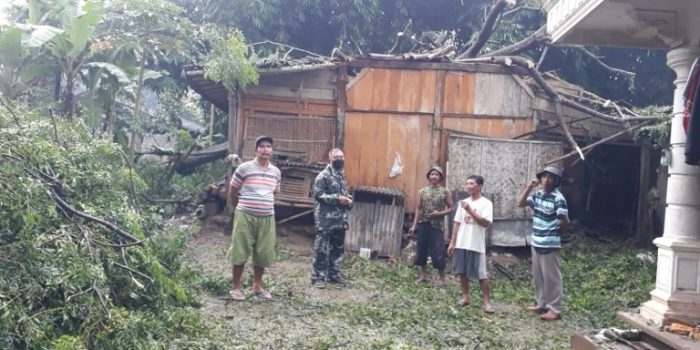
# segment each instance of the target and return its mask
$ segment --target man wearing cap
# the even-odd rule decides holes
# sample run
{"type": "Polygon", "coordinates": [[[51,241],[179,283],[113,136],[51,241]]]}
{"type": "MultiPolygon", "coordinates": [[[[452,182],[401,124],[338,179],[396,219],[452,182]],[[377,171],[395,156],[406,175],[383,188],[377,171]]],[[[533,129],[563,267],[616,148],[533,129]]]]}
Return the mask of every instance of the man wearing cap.
{"type": "Polygon", "coordinates": [[[448,190],[440,185],[444,178],[444,174],[440,166],[433,166],[426,175],[430,185],[420,189],[418,193],[418,199],[416,204],[413,224],[409,231],[409,235],[416,235],[416,243],[417,253],[414,265],[421,267],[420,277],[415,282],[420,283],[427,283],[429,280],[427,266],[427,259],[430,255],[433,267],[439,271],[439,279],[434,281],[434,285],[440,287],[445,286],[445,244],[443,230],[443,217],[451,212],[453,202],[448,190]]]}
{"type": "Polygon", "coordinates": [[[315,208],[314,215],[317,233],[314,245],[314,260],[312,268],[311,283],[318,288],[325,288],[326,281],[336,284],[345,284],[340,272],[340,266],[344,249],[345,234],[348,227],[348,212],[352,206],[352,198],[348,192],[347,183],[344,172],[344,153],[336,147],[329,152],[329,165],[315,178],[314,189],[315,208]]]}
{"type": "Polygon", "coordinates": [[[527,307],[527,311],[540,314],[540,319],[547,321],[561,319],[561,303],[563,296],[563,286],[560,265],[560,250],[561,246],[560,229],[569,223],[567,204],[566,199],[557,189],[561,180],[561,171],[558,167],[548,166],[537,174],[537,179],[532,179],[520,196],[518,203],[519,207],[529,206],[533,211],[532,254],[532,267],[536,301],[535,305],[527,307]],[[531,191],[541,183],[542,188],[530,195],[531,191]]]}
{"type": "Polygon", "coordinates": [[[237,167],[231,179],[229,193],[229,202],[235,209],[231,244],[227,254],[233,265],[233,288],[229,293],[231,298],[236,301],[242,301],[247,299],[241,290],[241,280],[245,264],[251,254],[254,266],[253,293],[262,299],[267,300],[272,298],[271,294],[262,288],[262,279],[265,268],[271,265],[275,258],[274,250],[276,235],[274,213],[274,193],[280,190],[281,173],[279,169],[271,163],[273,139],[268,136],[261,136],[256,139],[255,146],[255,159],[241,164],[237,167]]]}

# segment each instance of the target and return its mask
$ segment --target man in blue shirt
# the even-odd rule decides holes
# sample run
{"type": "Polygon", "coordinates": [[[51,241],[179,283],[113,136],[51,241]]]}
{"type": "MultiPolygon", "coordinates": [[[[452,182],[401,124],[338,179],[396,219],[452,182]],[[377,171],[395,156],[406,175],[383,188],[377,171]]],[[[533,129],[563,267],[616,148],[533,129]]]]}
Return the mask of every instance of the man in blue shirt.
{"type": "Polygon", "coordinates": [[[533,211],[532,254],[532,269],[535,288],[536,304],[527,308],[528,312],[539,313],[542,320],[549,321],[561,319],[561,303],[563,295],[563,287],[560,264],[561,235],[560,231],[561,227],[569,224],[568,212],[566,200],[558,190],[561,178],[561,171],[558,167],[549,166],[537,174],[537,179],[531,180],[519,198],[518,206],[523,207],[527,204],[533,211]],[[543,188],[531,194],[532,190],[541,184],[543,188]]]}

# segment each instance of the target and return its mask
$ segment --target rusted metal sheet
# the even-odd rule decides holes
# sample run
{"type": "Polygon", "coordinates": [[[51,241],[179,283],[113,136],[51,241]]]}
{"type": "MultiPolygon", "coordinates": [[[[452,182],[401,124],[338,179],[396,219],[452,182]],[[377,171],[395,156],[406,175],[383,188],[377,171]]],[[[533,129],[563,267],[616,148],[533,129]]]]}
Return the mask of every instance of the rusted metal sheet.
{"type": "Polygon", "coordinates": [[[274,149],[281,150],[294,151],[305,154],[308,162],[322,162],[326,161],[328,151],[333,147],[334,138],[336,127],[336,118],[302,118],[294,116],[274,115],[255,115],[246,117],[244,136],[243,157],[249,159],[254,158],[255,146],[255,139],[261,135],[271,136],[274,140],[274,149]]]}
{"type": "Polygon", "coordinates": [[[544,162],[562,154],[563,150],[562,144],[558,142],[528,141],[489,139],[452,135],[448,142],[448,189],[453,190],[464,189],[468,175],[482,175],[485,181],[483,190],[494,194],[494,220],[500,220],[529,219],[529,213],[523,208],[517,208],[518,197],[530,179],[534,178],[537,171],[543,167],[544,162]]]}
{"type": "Polygon", "coordinates": [[[401,189],[395,188],[378,187],[366,186],[359,186],[354,189],[354,191],[364,193],[375,195],[381,195],[388,196],[394,198],[401,198],[405,197],[405,193],[401,189]]]}
{"type": "Polygon", "coordinates": [[[362,189],[354,189],[353,207],[349,214],[349,227],[345,240],[345,248],[349,251],[358,251],[362,248],[367,248],[378,252],[378,256],[398,256],[400,253],[404,214],[404,210],[402,192],[398,189],[388,189],[366,188],[367,192],[362,189]]]}
{"type": "Polygon", "coordinates": [[[532,116],[532,91],[524,83],[520,84],[515,76],[502,74],[480,73],[475,73],[475,102],[473,114],[480,116],[495,116],[519,118],[526,118],[532,116]]]}

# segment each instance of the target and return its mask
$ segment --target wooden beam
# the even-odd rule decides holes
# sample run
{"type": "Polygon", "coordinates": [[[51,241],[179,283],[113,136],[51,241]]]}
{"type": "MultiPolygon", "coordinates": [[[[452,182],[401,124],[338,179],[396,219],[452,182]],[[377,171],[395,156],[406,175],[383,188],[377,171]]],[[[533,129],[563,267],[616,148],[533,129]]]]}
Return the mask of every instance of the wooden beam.
{"type": "Polygon", "coordinates": [[[337,67],[337,84],[336,93],[337,113],[337,117],[335,141],[335,147],[343,149],[344,145],[344,129],[345,115],[347,107],[347,93],[346,86],[348,82],[347,66],[344,62],[337,67]]]}
{"type": "Polygon", "coordinates": [[[297,214],[293,215],[282,220],[276,222],[277,225],[285,223],[306,215],[311,214],[314,212],[314,209],[310,209],[297,214]]]}
{"type": "Polygon", "coordinates": [[[431,166],[439,163],[442,159],[442,155],[444,155],[443,146],[443,134],[441,128],[443,127],[442,116],[442,108],[444,101],[444,91],[446,75],[446,71],[440,69],[437,73],[435,92],[434,111],[432,123],[432,129],[430,133],[431,142],[430,159],[431,166]]]}
{"type": "MultiPolygon", "coordinates": [[[[580,151],[584,151],[594,147],[612,140],[620,136],[630,132],[641,127],[649,124],[649,122],[635,125],[612,135],[586,146],[581,148],[580,151]]],[[[553,159],[546,162],[545,165],[549,165],[576,155],[578,154],[578,151],[573,151],[565,155],[554,159],[553,159]]]]}
{"type": "Polygon", "coordinates": [[[650,212],[648,195],[650,187],[650,162],[651,152],[649,144],[644,141],[640,141],[640,163],[638,189],[637,209],[635,231],[636,239],[637,243],[645,247],[650,247],[654,236],[650,212]]]}
{"type": "Polygon", "coordinates": [[[508,67],[498,64],[479,62],[467,62],[463,63],[457,62],[427,62],[413,61],[401,59],[393,60],[353,59],[348,65],[352,67],[365,67],[380,68],[399,69],[426,70],[424,69],[470,72],[492,73],[509,74],[517,74],[524,75],[528,74],[526,69],[516,66],[512,66],[508,67]]]}
{"type": "MultiPolygon", "coordinates": [[[[238,116],[239,109],[237,105],[236,93],[232,92],[229,92],[228,97],[228,121],[227,125],[228,133],[228,153],[241,155],[237,153],[237,141],[236,126],[238,123],[238,116]]],[[[235,209],[228,200],[231,196],[227,196],[226,213],[232,214],[235,209]]],[[[229,184],[233,173],[233,168],[228,165],[227,170],[226,183],[229,184]]],[[[227,190],[231,190],[230,189],[227,185],[227,190]]]]}

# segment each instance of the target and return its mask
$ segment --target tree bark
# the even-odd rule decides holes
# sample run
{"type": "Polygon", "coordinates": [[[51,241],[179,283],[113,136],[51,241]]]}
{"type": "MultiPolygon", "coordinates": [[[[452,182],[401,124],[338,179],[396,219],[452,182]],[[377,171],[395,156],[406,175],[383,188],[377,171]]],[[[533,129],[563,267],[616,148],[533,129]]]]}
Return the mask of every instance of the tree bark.
{"type": "Polygon", "coordinates": [[[132,125],[132,132],[130,140],[129,149],[129,164],[133,169],[135,151],[137,138],[140,138],[140,131],[141,125],[140,114],[141,94],[142,90],[144,73],[145,69],[145,65],[147,58],[147,52],[145,48],[143,48],[139,71],[139,75],[137,85],[136,97],[134,109],[134,115],[135,125],[132,125]]]}
{"type": "Polygon", "coordinates": [[[529,36],[520,41],[510,45],[494,51],[483,55],[484,57],[516,55],[543,44],[547,44],[550,40],[549,36],[546,33],[546,28],[547,27],[543,26],[529,36]]]}
{"type": "Polygon", "coordinates": [[[488,13],[485,22],[474,43],[462,55],[458,56],[458,59],[467,58],[474,58],[483,47],[492,34],[499,15],[503,12],[506,7],[514,5],[514,0],[497,0],[488,13]]]}

